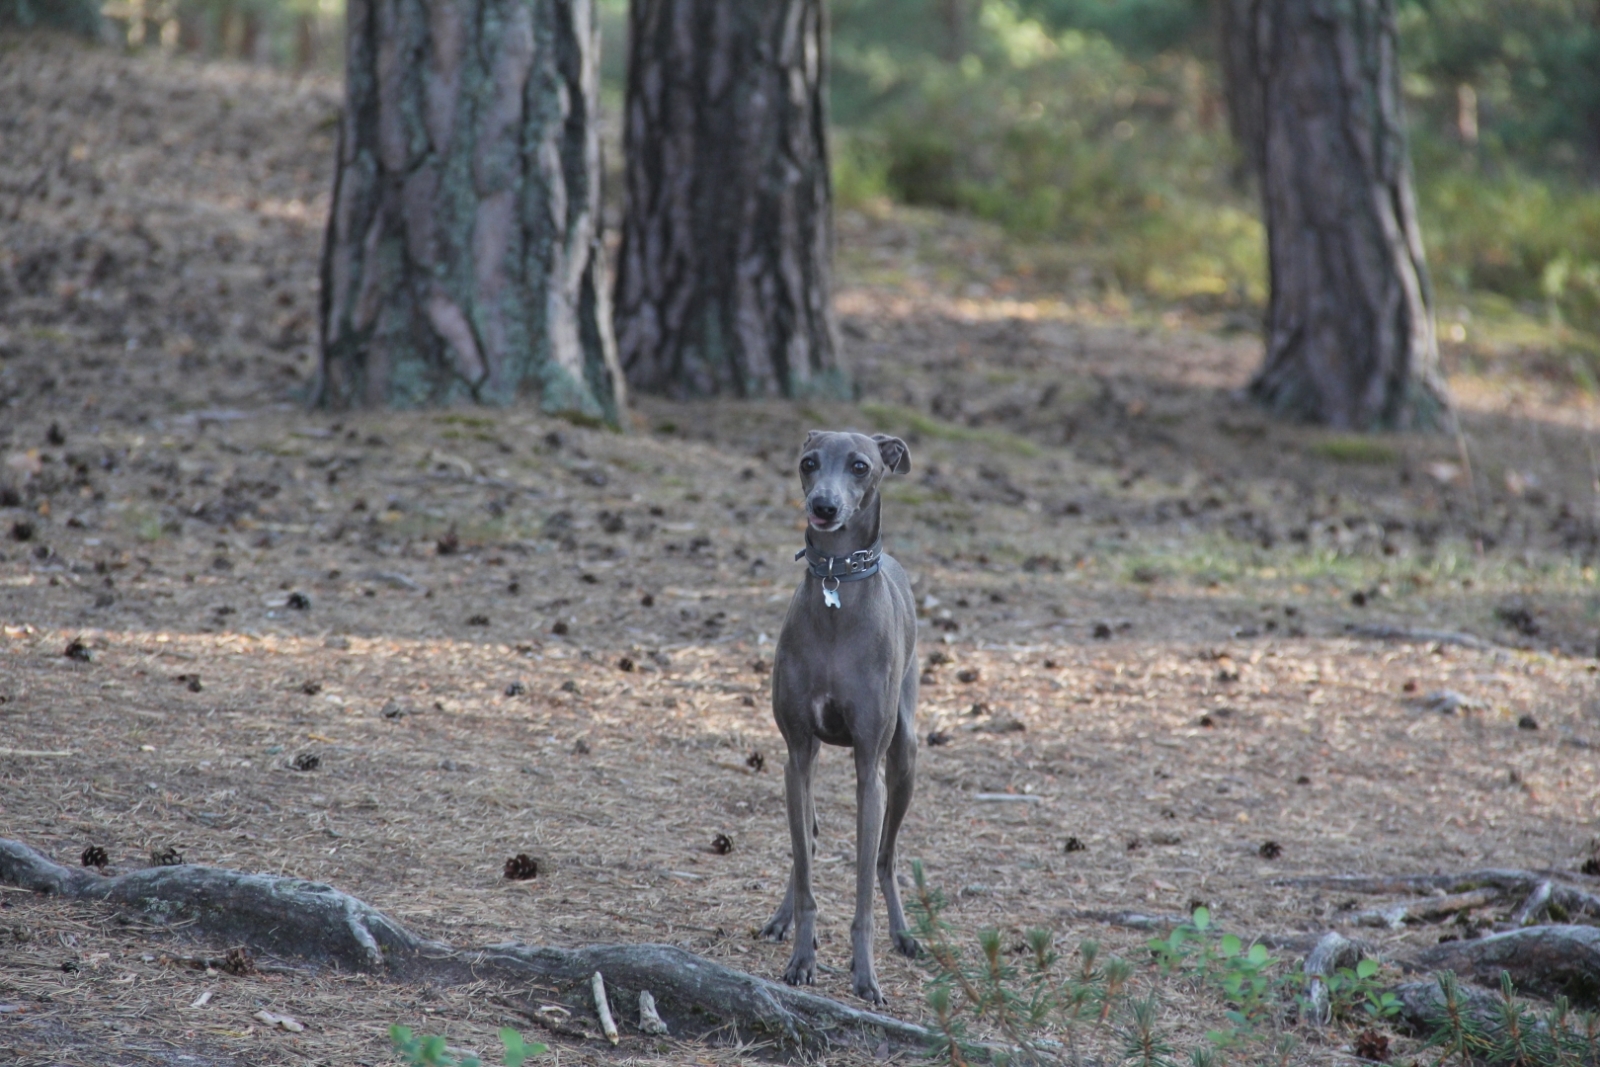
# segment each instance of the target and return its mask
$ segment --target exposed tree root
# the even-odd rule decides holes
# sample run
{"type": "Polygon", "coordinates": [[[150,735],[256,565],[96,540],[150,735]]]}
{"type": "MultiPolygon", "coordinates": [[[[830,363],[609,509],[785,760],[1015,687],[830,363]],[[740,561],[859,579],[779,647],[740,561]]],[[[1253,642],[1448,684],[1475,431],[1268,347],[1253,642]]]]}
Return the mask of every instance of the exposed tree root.
{"type": "Polygon", "coordinates": [[[1547,996],[1565,993],[1577,1006],[1600,1006],[1600,927],[1568,925],[1547,925],[1514,930],[1471,941],[1448,942],[1429,949],[1416,959],[1417,966],[1434,970],[1451,970],[1490,985],[1498,982],[1501,971],[1508,972],[1519,989],[1547,996]]]}
{"type": "Polygon", "coordinates": [[[1468,633],[1461,632],[1378,624],[1347,625],[1345,632],[1351,636],[1378,640],[1447,645],[1454,645],[1480,651],[1501,650],[1504,646],[1468,633]]]}
{"type": "MultiPolygon", "coordinates": [[[[1423,981],[1404,983],[1391,989],[1401,1002],[1400,1020],[1413,1034],[1430,1035],[1436,1030],[1444,1014],[1445,998],[1437,978],[1423,981]]],[[[1461,984],[1458,988],[1458,1010],[1487,1028],[1496,1019],[1499,1002],[1495,995],[1484,989],[1461,984]]]]}
{"type": "MultiPolygon", "coordinates": [[[[1460,873],[1400,876],[1315,876],[1275,879],[1272,885],[1339,890],[1365,894],[1420,894],[1438,892],[1462,895],[1454,901],[1447,897],[1405,906],[1408,914],[1420,919],[1431,913],[1443,917],[1442,908],[1470,899],[1465,895],[1493,891],[1484,903],[1519,895],[1525,899],[1517,910],[1520,925],[1546,914],[1559,920],[1586,916],[1600,920],[1600,895],[1583,885],[1589,878],[1569,871],[1533,871],[1517,869],[1484,869],[1460,873]]],[[[1469,907],[1483,906],[1472,902],[1469,907]]]]}
{"type": "Polygon", "coordinates": [[[136,911],[149,921],[182,925],[186,935],[216,938],[283,957],[410,980],[457,982],[493,977],[550,988],[576,1013],[587,1014],[592,1004],[590,976],[601,971],[622,1012],[624,1029],[636,1034],[634,1006],[642,989],[653,992],[659,1013],[676,1037],[693,1038],[720,1033],[743,1040],[770,1042],[788,1051],[815,1051],[842,1046],[903,1050],[927,1048],[930,1034],[922,1027],[738,972],[673,946],[651,944],[598,946],[572,950],[505,944],[466,950],[421,938],[360,900],[321,883],[198,866],[157,867],[112,877],[58,865],[19,842],[0,839],[0,882],[74,900],[99,901],[136,911]]]}
{"type": "Polygon", "coordinates": [[[1304,961],[1303,972],[1307,981],[1307,997],[1310,1019],[1315,1025],[1324,1026],[1331,1020],[1331,1001],[1326,979],[1341,968],[1353,968],[1370,950],[1362,943],[1348,939],[1335,932],[1330,931],[1320,939],[1304,961]]]}
{"type": "Polygon", "coordinates": [[[1376,910],[1363,912],[1355,916],[1354,923],[1363,926],[1397,928],[1407,923],[1422,923],[1435,922],[1461,912],[1491,905],[1504,898],[1504,891],[1492,889],[1475,889],[1464,893],[1425,898],[1376,910]]]}
{"type": "Polygon", "coordinates": [[[21,843],[0,839],[0,882],[70,899],[97,900],[134,910],[157,922],[191,924],[194,932],[288,958],[299,958],[348,970],[379,971],[396,967],[415,957],[450,955],[450,946],[420,939],[378,910],[327,885],[302,880],[198,866],[154,867],[108,878],[87,869],[61,867],[21,843]]]}

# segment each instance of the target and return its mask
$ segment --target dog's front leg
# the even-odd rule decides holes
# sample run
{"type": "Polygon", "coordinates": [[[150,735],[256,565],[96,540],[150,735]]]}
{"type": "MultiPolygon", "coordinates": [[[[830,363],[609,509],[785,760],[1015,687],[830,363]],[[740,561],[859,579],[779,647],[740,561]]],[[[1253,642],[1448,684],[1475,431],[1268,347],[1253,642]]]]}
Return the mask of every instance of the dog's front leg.
{"type": "MultiPolygon", "coordinates": [[[[791,742],[785,770],[786,805],[791,837],[793,867],[788,896],[785,903],[791,908],[794,925],[794,948],[783,978],[791,985],[813,984],[815,979],[816,929],[816,904],[812,889],[812,863],[814,852],[814,802],[812,794],[812,781],[819,744],[813,737],[791,742]]],[[[775,916],[773,926],[777,923],[784,909],[780,907],[779,916],[775,916]]]]}
{"type": "Polygon", "coordinates": [[[852,930],[852,962],[851,969],[854,994],[874,1004],[886,1002],[876,979],[873,951],[873,913],[876,869],[885,812],[885,790],[879,768],[879,759],[863,745],[855,750],[858,814],[856,880],[856,907],[852,930]]]}

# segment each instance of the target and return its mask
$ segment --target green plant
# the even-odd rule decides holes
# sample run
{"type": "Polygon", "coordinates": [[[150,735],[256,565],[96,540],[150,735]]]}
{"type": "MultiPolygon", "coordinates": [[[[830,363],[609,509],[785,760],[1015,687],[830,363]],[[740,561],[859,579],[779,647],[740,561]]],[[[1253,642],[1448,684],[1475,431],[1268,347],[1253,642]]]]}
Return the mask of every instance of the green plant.
{"type": "Polygon", "coordinates": [[[1264,1021],[1271,1012],[1271,996],[1277,984],[1272,973],[1279,961],[1270,955],[1266,947],[1258,943],[1245,948],[1238,936],[1230,934],[1222,936],[1217,948],[1216,957],[1220,965],[1217,982],[1230,1005],[1226,1015],[1236,1030],[1247,1031],[1264,1021]]]}
{"type": "MultiPolygon", "coordinates": [[[[475,1055],[458,1056],[447,1048],[446,1038],[438,1035],[418,1036],[408,1027],[396,1025],[390,1028],[391,1041],[395,1051],[409,1067],[480,1067],[481,1060],[475,1055]]],[[[503,1028],[498,1032],[504,1047],[503,1064],[507,1067],[521,1067],[526,1060],[547,1053],[548,1047],[541,1043],[527,1042],[515,1029],[503,1028]]]]}
{"type": "Polygon", "coordinates": [[[1128,1021],[1121,1031],[1124,1042],[1123,1054],[1125,1063],[1140,1067],[1174,1067],[1171,1057],[1175,1051],[1157,1028],[1158,1002],[1156,993],[1152,991],[1144,997],[1131,1002],[1128,1021]]]}
{"type": "Polygon", "coordinates": [[[1425,1046],[1438,1049],[1440,1054],[1439,1063],[1443,1064],[1453,1056],[1463,1062],[1470,1062],[1473,1057],[1487,1049],[1488,1041],[1481,1024],[1465,1002],[1457,978],[1453,972],[1442,972],[1437,977],[1440,994],[1440,1004],[1428,1021],[1432,1032],[1425,1046]]]}
{"type": "Polygon", "coordinates": [[[1392,993],[1384,990],[1378,978],[1380,967],[1376,960],[1362,959],[1352,968],[1339,968],[1325,979],[1333,1018],[1340,1020],[1350,1020],[1355,1018],[1362,1011],[1376,1021],[1391,1018],[1402,1010],[1401,1001],[1392,993]]]}
{"type": "MultiPolygon", "coordinates": [[[[1101,962],[1099,944],[1088,939],[1079,945],[1076,967],[1064,967],[1048,930],[1028,930],[1021,945],[1008,946],[998,929],[985,929],[978,934],[979,957],[970,959],[951,939],[951,928],[943,916],[947,904],[942,894],[929,885],[921,862],[912,862],[914,890],[910,905],[915,934],[923,946],[930,975],[926,997],[935,1021],[935,1054],[961,1066],[975,1057],[968,1024],[979,1021],[1002,1034],[1006,1042],[1034,1061],[1080,1063],[1079,1034],[1085,1027],[1102,1031],[1105,1039],[1114,1036],[1111,1026],[1134,971],[1130,962],[1114,957],[1101,962]]],[[[1164,1055],[1155,1027],[1153,999],[1115,1031],[1130,1042],[1137,1038],[1154,1054],[1164,1055]]]]}
{"type": "MultiPolygon", "coordinates": [[[[1010,1059],[1082,1067],[1087,1038],[1094,1037],[1096,1052],[1114,1048],[1113,1062],[1139,1067],[1176,1067],[1180,1057],[1191,1067],[1221,1067],[1225,1056],[1237,1055],[1241,1062],[1287,1067],[1300,1047],[1288,1012],[1280,1011],[1304,980],[1299,971],[1284,969],[1265,947],[1217,929],[1208,908],[1196,908],[1188,920],[1147,942],[1156,979],[1132,992],[1136,969],[1126,959],[1102,959],[1098,942],[1083,940],[1072,962],[1064,961],[1047,930],[1029,930],[1021,943],[1011,943],[994,927],[978,934],[979,955],[968,959],[954,943],[943,896],[928,884],[921,862],[912,862],[915,890],[909,906],[929,967],[928,1000],[935,1019],[935,1055],[959,1067],[983,1058],[1000,1064],[1010,1059]],[[1220,998],[1226,1025],[1207,1031],[1208,1044],[1180,1052],[1160,1026],[1163,981],[1186,984],[1220,998]],[[984,1024],[1004,1039],[1001,1047],[978,1048],[972,1025],[984,1024]]],[[[1425,1026],[1426,1047],[1437,1053],[1431,1067],[1600,1067],[1600,1015],[1575,1013],[1564,996],[1540,1013],[1518,998],[1510,977],[1502,974],[1500,996],[1490,1005],[1465,994],[1455,974],[1438,974],[1439,1003],[1425,1026]]],[[[1400,1016],[1405,1007],[1396,993],[1384,987],[1382,969],[1375,961],[1365,960],[1324,977],[1335,1022],[1356,1027],[1380,1026],[1400,1016]]]]}
{"type": "Polygon", "coordinates": [[[1438,1051],[1437,1065],[1453,1062],[1468,1067],[1600,1067],[1600,1014],[1573,1012],[1566,996],[1557,996],[1550,1009],[1537,1014],[1518,998],[1510,974],[1501,973],[1499,994],[1487,1014],[1482,1004],[1472,1005],[1452,972],[1442,972],[1436,978],[1441,998],[1428,1024],[1432,1032],[1425,1046],[1438,1051]]]}
{"type": "MultiPolygon", "coordinates": [[[[1136,972],[1130,961],[1115,957],[1102,960],[1100,944],[1086,939],[1077,948],[1075,965],[1064,963],[1048,930],[1031,930],[1010,950],[998,929],[978,933],[979,956],[970,959],[952,942],[943,895],[929,885],[921,862],[912,862],[915,889],[909,908],[931,972],[927,993],[938,1037],[935,1053],[958,1065],[974,1059],[970,1024],[985,1023],[1028,1058],[1042,1062],[1081,1063],[1080,1046],[1087,1031],[1120,1048],[1124,1062],[1144,1067],[1173,1067],[1177,1053],[1158,1025],[1162,991],[1152,984],[1136,996],[1129,991],[1136,972]]],[[[1148,943],[1160,976],[1185,978],[1223,997],[1227,1027],[1211,1032],[1213,1046],[1189,1058],[1196,1067],[1219,1064],[1220,1050],[1251,1040],[1269,1040],[1278,1034],[1265,1024],[1275,1021],[1275,997],[1284,981],[1275,975],[1279,962],[1261,945],[1247,945],[1238,936],[1215,931],[1207,908],[1197,908],[1189,921],[1148,943]]]]}
{"type": "Polygon", "coordinates": [[[1223,1014],[1229,1025],[1207,1032],[1216,1045],[1225,1049],[1257,1035],[1263,1025],[1272,1022],[1279,993],[1295,980],[1292,976],[1275,974],[1280,962],[1261,944],[1246,945],[1238,935],[1221,933],[1214,926],[1208,908],[1196,907],[1189,921],[1175,926],[1164,938],[1152,938],[1146,943],[1163,975],[1180,974],[1221,994],[1226,1006],[1223,1014]]]}

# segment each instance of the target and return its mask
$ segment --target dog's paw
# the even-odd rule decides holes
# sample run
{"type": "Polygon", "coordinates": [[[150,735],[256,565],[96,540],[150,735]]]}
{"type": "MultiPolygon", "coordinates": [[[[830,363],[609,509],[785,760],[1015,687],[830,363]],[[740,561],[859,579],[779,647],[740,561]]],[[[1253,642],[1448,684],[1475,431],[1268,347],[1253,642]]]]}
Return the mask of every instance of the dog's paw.
{"type": "Polygon", "coordinates": [[[809,954],[803,955],[797,952],[791,959],[784,973],[784,981],[790,985],[815,985],[815,957],[809,954]]]}
{"type": "Polygon", "coordinates": [[[791,923],[789,919],[774,918],[760,930],[758,935],[760,939],[780,943],[787,940],[791,923]]]}
{"type": "Polygon", "coordinates": [[[855,995],[861,999],[873,1005],[884,1005],[888,1002],[882,993],[875,976],[869,972],[865,975],[856,974],[853,978],[853,990],[855,995]]]}
{"type": "Polygon", "coordinates": [[[923,950],[917,940],[906,931],[899,931],[892,934],[892,940],[895,950],[902,955],[914,959],[920,956],[923,950]]]}

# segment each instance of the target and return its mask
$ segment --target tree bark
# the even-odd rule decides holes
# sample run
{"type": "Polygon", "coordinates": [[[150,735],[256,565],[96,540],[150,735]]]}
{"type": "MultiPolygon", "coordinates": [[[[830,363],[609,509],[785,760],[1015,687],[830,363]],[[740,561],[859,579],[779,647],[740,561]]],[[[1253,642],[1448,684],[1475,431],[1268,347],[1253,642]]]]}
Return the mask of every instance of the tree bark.
{"type": "Polygon", "coordinates": [[[1245,190],[1251,186],[1259,172],[1262,143],[1263,104],[1257,70],[1254,10],[1259,0],[1214,0],[1213,14],[1216,28],[1218,53],[1227,118],[1236,157],[1231,177],[1236,187],[1245,190]]]}
{"type": "Polygon", "coordinates": [[[1262,105],[1258,171],[1268,230],[1270,283],[1265,362],[1249,388],[1258,401],[1279,414],[1352,430],[1429,427],[1438,424],[1448,402],[1439,370],[1430,293],[1401,111],[1394,0],[1255,0],[1246,29],[1253,36],[1249,53],[1262,105]]]}
{"type": "Polygon", "coordinates": [[[827,142],[825,6],[822,0],[633,0],[630,10],[630,51],[625,121],[626,207],[617,275],[617,333],[621,362],[632,388],[678,397],[839,395],[847,391],[836,364],[837,340],[831,300],[831,187],[827,142]]]}
{"type": "Polygon", "coordinates": [[[617,422],[625,391],[615,356],[600,235],[600,163],[597,127],[599,45],[592,0],[348,0],[346,104],[341,122],[338,168],[322,264],[321,365],[316,398],[324,406],[417,406],[467,400],[504,405],[534,393],[545,410],[617,422]]]}

